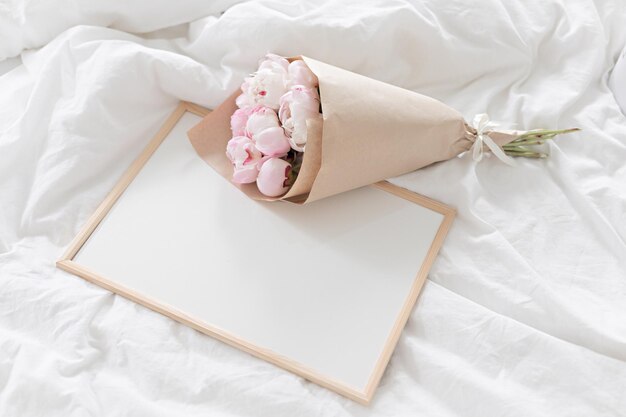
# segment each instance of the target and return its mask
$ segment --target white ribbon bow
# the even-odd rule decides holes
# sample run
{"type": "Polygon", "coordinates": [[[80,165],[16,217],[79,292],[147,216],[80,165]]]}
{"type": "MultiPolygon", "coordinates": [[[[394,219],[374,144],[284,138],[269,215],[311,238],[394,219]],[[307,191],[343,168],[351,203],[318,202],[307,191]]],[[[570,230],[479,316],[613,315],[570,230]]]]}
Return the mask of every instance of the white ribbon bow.
{"type": "Polygon", "coordinates": [[[483,148],[483,144],[485,144],[497,158],[508,165],[513,166],[514,162],[512,158],[505,153],[501,147],[496,144],[486,131],[491,129],[497,126],[497,123],[490,121],[487,114],[483,113],[475,116],[471,125],[476,131],[476,139],[472,147],[472,154],[474,161],[478,162],[482,160],[484,152],[483,148]]]}

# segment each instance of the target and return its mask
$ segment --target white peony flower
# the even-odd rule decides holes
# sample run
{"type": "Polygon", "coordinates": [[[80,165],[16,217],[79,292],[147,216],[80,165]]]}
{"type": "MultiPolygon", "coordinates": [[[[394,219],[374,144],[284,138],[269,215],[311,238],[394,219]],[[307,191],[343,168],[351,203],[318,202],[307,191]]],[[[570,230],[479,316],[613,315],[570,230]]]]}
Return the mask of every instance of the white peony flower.
{"type": "Polygon", "coordinates": [[[289,63],[285,58],[272,54],[268,54],[260,64],[258,71],[250,76],[245,78],[242,87],[243,97],[238,98],[237,103],[240,108],[245,106],[260,105],[278,110],[280,97],[288,90],[288,69],[289,63]]]}
{"type": "Polygon", "coordinates": [[[319,110],[320,102],[319,95],[316,88],[307,88],[300,85],[295,85],[280,98],[279,118],[288,136],[293,149],[300,152],[304,151],[307,139],[307,120],[321,118],[322,116],[319,110]]]}

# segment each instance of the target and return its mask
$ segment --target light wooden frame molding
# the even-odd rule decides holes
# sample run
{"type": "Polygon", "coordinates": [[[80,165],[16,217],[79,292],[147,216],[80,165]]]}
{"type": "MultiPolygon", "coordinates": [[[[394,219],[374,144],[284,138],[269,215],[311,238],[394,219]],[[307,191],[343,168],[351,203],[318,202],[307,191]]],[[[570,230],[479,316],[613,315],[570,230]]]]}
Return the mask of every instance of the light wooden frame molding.
{"type": "Polygon", "coordinates": [[[56,263],[57,267],[171,318],[198,331],[296,374],[358,402],[365,405],[369,404],[380,381],[403,329],[411,313],[431,266],[435,259],[455,216],[455,210],[451,207],[384,181],[371,185],[378,188],[437,212],[444,216],[433,242],[404,302],[402,307],[364,391],[356,390],[352,387],[323,375],[297,362],[244,340],[221,329],[201,321],[173,308],[116,283],[76,263],[73,259],[96,228],[186,111],[202,117],[211,111],[189,102],[181,102],[142,152],[123,175],[72,241],[64,254],[56,263]]]}

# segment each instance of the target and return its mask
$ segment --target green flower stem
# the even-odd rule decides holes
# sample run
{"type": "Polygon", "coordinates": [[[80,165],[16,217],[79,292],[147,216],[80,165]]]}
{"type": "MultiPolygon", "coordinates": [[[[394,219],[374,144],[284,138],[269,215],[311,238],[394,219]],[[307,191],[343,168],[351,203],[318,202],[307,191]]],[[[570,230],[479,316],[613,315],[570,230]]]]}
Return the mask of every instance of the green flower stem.
{"type": "Polygon", "coordinates": [[[571,129],[551,130],[544,129],[529,131],[521,134],[514,140],[502,146],[502,148],[507,155],[515,157],[540,158],[546,158],[548,155],[544,153],[538,152],[527,146],[544,144],[546,140],[550,140],[559,135],[579,131],[579,128],[569,128],[571,129]]]}
{"type": "Polygon", "coordinates": [[[292,167],[289,171],[288,178],[286,181],[286,185],[290,187],[296,180],[302,165],[303,159],[301,153],[295,151],[293,158],[290,162],[292,167]]]}
{"type": "Polygon", "coordinates": [[[506,154],[513,157],[517,157],[538,158],[546,158],[547,156],[546,154],[542,153],[535,152],[529,151],[524,152],[522,151],[505,151],[506,154]]]}
{"type": "Polygon", "coordinates": [[[570,133],[581,130],[578,128],[569,128],[571,129],[552,130],[542,129],[529,131],[522,134],[512,142],[519,141],[529,138],[534,138],[538,139],[547,137],[551,138],[557,135],[570,133]]]}
{"type": "Polygon", "coordinates": [[[535,145],[541,145],[545,143],[545,139],[540,140],[534,139],[531,140],[527,139],[528,140],[521,141],[511,142],[507,144],[503,145],[503,148],[520,146],[535,145]]]}
{"type": "Polygon", "coordinates": [[[521,157],[544,158],[548,156],[543,153],[535,151],[529,148],[521,147],[513,147],[505,148],[504,150],[507,155],[521,157]]]}

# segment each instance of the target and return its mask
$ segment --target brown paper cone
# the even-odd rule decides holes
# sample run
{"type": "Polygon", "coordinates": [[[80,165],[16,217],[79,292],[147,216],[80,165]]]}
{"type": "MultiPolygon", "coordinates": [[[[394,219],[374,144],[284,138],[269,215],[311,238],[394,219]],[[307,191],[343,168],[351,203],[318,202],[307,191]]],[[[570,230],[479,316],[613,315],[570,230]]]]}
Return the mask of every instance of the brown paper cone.
{"type": "MultiPolygon", "coordinates": [[[[298,203],[310,202],[406,173],[434,163],[452,158],[469,149],[473,143],[475,131],[467,125],[459,112],[432,98],[344,70],[307,57],[301,57],[318,78],[324,123],[314,122],[308,125],[307,143],[302,166],[294,185],[284,196],[276,198],[266,197],[259,192],[255,184],[236,185],[251,198],[270,201],[283,199],[298,203]]],[[[235,99],[240,94],[239,90],[188,132],[191,142],[200,156],[220,174],[230,181],[234,170],[225,153],[226,145],[231,136],[230,117],[236,109],[235,99]]],[[[515,138],[505,135],[496,139],[500,146],[515,138]]]]}

